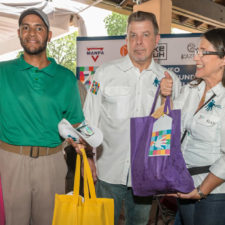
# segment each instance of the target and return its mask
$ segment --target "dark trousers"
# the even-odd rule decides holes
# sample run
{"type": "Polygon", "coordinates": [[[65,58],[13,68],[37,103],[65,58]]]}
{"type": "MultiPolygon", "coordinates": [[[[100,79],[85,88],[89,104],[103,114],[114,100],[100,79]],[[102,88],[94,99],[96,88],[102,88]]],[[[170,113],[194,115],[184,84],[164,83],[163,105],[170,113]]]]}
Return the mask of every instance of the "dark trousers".
{"type": "Polygon", "coordinates": [[[134,196],[133,193],[132,188],[130,188],[124,185],[107,183],[98,179],[96,186],[96,191],[97,197],[104,198],[113,198],[114,200],[114,208],[115,212],[114,217],[114,224],[117,225],[118,223],[123,200],[124,201],[125,219],[125,225],[147,225],[149,218],[149,214],[151,206],[152,201],[152,197],[142,197],[134,196]]]}
{"type": "Polygon", "coordinates": [[[179,199],[179,211],[181,216],[182,222],[183,225],[225,225],[225,194],[209,194],[206,199],[203,199],[199,201],[197,200],[183,200],[179,199]]]}

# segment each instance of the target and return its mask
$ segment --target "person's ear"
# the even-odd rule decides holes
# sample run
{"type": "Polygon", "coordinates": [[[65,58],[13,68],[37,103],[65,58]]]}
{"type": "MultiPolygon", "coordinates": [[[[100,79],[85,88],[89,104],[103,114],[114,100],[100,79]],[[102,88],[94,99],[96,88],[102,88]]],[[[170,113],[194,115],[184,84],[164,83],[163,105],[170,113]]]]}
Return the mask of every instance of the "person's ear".
{"type": "Polygon", "coordinates": [[[48,42],[50,42],[52,37],[52,31],[49,31],[48,34],[48,42]]]}
{"type": "Polygon", "coordinates": [[[158,33],[156,36],[156,45],[157,47],[159,40],[160,42],[160,35],[158,33]]]}
{"type": "Polygon", "coordinates": [[[17,29],[17,32],[19,38],[20,36],[20,29],[17,29]]]}

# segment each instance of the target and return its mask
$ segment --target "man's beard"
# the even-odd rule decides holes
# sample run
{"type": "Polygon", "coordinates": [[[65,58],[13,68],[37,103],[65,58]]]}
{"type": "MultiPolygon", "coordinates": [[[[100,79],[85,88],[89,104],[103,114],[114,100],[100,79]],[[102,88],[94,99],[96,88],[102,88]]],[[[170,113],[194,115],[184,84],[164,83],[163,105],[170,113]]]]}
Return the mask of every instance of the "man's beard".
{"type": "Polygon", "coordinates": [[[39,47],[35,48],[32,49],[27,47],[24,43],[22,39],[20,37],[20,41],[21,45],[26,53],[30,55],[37,55],[45,51],[47,46],[47,39],[49,38],[46,38],[46,39],[39,47]]]}

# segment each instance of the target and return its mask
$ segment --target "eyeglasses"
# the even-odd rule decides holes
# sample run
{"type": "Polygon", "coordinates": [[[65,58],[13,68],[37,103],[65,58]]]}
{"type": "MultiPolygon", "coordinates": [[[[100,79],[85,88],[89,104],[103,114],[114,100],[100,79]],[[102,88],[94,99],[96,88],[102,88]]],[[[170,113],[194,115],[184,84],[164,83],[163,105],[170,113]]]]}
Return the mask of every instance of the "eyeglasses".
{"type": "Polygon", "coordinates": [[[222,56],[225,54],[222,52],[207,51],[200,49],[196,48],[195,51],[195,55],[199,55],[197,56],[202,57],[206,55],[217,55],[222,56]]]}

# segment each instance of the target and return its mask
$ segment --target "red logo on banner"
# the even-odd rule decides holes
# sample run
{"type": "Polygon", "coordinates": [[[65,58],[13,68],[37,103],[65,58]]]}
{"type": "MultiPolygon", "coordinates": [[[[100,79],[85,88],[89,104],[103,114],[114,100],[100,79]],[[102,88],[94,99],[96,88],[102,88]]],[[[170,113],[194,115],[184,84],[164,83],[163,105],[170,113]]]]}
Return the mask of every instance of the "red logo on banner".
{"type": "Polygon", "coordinates": [[[126,43],[125,45],[124,45],[120,48],[120,52],[121,56],[126,56],[128,52],[126,43]]]}
{"type": "Polygon", "coordinates": [[[87,55],[91,55],[91,56],[94,61],[95,63],[99,57],[99,55],[104,55],[104,51],[102,50],[105,48],[87,48],[87,55]]]}

